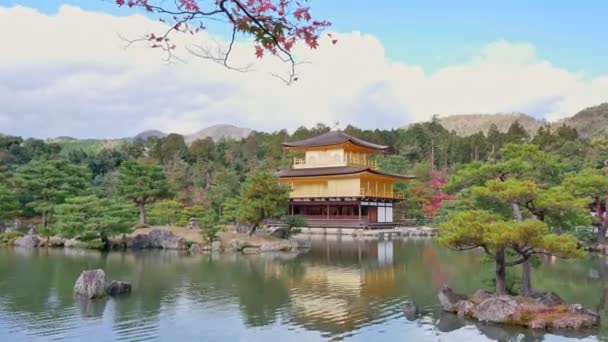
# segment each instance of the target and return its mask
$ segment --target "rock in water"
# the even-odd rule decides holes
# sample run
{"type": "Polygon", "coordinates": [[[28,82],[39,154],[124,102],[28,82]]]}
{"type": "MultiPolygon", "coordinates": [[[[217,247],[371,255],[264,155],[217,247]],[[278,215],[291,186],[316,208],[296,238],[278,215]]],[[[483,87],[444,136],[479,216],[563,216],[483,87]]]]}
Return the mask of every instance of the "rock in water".
{"type": "Polygon", "coordinates": [[[189,251],[192,254],[198,254],[202,252],[202,250],[201,246],[197,243],[194,243],[190,246],[189,251]]]}
{"type": "Polygon", "coordinates": [[[566,303],[565,302],[559,295],[554,292],[549,291],[551,292],[546,292],[536,293],[532,296],[538,303],[549,307],[560,305],[564,305],[566,303]]]}
{"type": "Polygon", "coordinates": [[[149,232],[148,236],[149,242],[149,247],[155,248],[170,249],[187,249],[186,241],[184,238],[177,236],[170,231],[165,229],[154,229],[149,232]]]}
{"type": "Polygon", "coordinates": [[[404,314],[406,318],[410,321],[412,321],[416,320],[418,313],[418,308],[415,302],[411,301],[406,301],[404,304],[404,314]]]}
{"type": "Polygon", "coordinates": [[[83,271],[77,280],[74,288],[74,292],[78,295],[91,299],[103,297],[107,294],[106,291],[106,279],[105,272],[99,268],[95,270],[89,270],[83,271]]]}
{"type": "Polygon", "coordinates": [[[475,308],[473,313],[476,318],[481,321],[486,322],[502,323],[510,321],[517,312],[518,310],[518,303],[513,297],[504,295],[505,296],[493,296],[483,301],[475,308]]]}
{"type": "Polygon", "coordinates": [[[459,302],[467,299],[467,296],[455,293],[452,289],[444,285],[440,290],[438,294],[438,298],[442,307],[444,311],[453,312],[457,312],[459,302]]]}
{"type": "Polygon", "coordinates": [[[39,238],[35,235],[27,235],[17,239],[13,244],[15,246],[27,248],[33,248],[37,247],[40,242],[39,238]]]}
{"type": "Polygon", "coordinates": [[[211,244],[211,251],[214,252],[219,252],[221,249],[221,242],[219,241],[213,241],[211,244]]]}
{"type": "Polygon", "coordinates": [[[110,296],[117,296],[123,294],[130,293],[132,288],[131,284],[129,282],[117,281],[113,281],[107,286],[106,291],[106,293],[110,296]]]}

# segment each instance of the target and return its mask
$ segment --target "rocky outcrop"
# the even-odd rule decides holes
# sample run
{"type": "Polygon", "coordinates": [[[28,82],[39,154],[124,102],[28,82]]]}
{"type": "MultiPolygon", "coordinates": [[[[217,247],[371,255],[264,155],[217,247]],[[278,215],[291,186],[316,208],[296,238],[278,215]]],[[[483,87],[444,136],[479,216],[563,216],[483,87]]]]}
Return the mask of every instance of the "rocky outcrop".
{"type": "Polygon", "coordinates": [[[106,277],[105,272],[101,269],[97,269],[95,270],[86,270],[81,273],[74,286],[74,293],[81,298],[92,299],[102,298],[106,296],[117,296],[123,294],[130,293],[132,288],[130,282],[118,281],[114,280],[109,283],[106,282],[106,277]]]}
{"type": "Polygon", "coordinates": [[[112,296],[116,296],[124,294],[130,293],[132,288],[131,284],[129,282],[119,281],[112,281],[108,286],[107,284],[106,291],[107,295],[112,296]]]}
{"type": "Polygon", "coordinates": [[[560,296],[552,292],[538,293],[531,297],[503,295],[495,295],[485,291],[478,291],[470,297],[456,293],[448,287],[444,286],[439,290],[438,297],[443,310],[450,312],[457,313],[460,318],[472,318],[484,322],[503,324],[520,325],[535,329],[579,329],[599,325],[599,317],[596,313],[577,304],[566,306],[560,296]]]}
{"type": "Polygon", "coordinates": [[[26,248],[35,248],[39,245],[40,241],[40,240],[37,235],[36,235],[30,234],[32,235],[26,235],[15,240],[13,244],[15,246],[26,248]]]}
{"type": "Polygon", "coordinates": [[[221,242],[219,241],[213,241],[211,244],[211,251],[214,252],[220,252],[221,250],[221,242]]]}
{"type": "Polygon", "coordinates": [[[63,239],[59,237],[53,236],[48,239],[44,239],[39,242],[38,247],[52,247],[50,248],[64,247],[65,243],[65,239],[63,239]]]}
{"type": "Polygon", "coordinates": [[[84,248],[85,246],[85,244],[83,242],[76,239],[68,239],[64,241],[64,247],[67,248],[84,248]]]}
{"type": "Polygon", "coordinates": [[[186,250],[188,247],[186,239],[178,236],[169,230],[157,228],[158,229],[153,229],[147,234],[137,234],[126,244],[129,248],[138,250],[139,249],[151,248],[168,249],[173,249],[186,250]]]}
{"type": "Polygon", "coordinates": [[[450,288],[444,285],[440,290],[438,294],[438,298],[441,305],[444,311],[455,312],[457,311],[459,302],[468,298],[465,295],[457,294],[450,288]]]}
{"type": "Polygon", "coordinates": [[[263,252],[268,251],[292,251],[297,250],[299,245],[296,241],[290,240],[281,240],[277,241],[269,241],[264,243],[260,246],[260,250],[263,252]]]}
{"type": "Polygon", "coordinates": [[[105,272],[99,268],[95,270],[91,270],[83,271],[77,280],[74,289],[74,293],[83,297],[90,299],[100,298],[106,296],[106,279],[105,272]]]}
{"type": "Polygon", "coordinates": [[[255,247],[251,246],[253,247],[246,247],[242,249],[242,253],[245,254],[257,254],[261,252],[261,250],[259,247],[255,247]]]}
{"type": "Polygon", "coordinates": [[[199,254],[203,251],[202,250],[201,246],[197,243],[192,243],[189,249],[189,252],[192,254],[199,254]]]}

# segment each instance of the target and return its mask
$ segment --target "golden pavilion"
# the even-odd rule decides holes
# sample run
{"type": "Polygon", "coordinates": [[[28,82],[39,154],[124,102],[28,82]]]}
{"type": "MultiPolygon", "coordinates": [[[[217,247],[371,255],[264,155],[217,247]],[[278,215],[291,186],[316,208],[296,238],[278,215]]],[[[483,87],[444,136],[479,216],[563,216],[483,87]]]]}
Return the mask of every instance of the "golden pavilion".
{"type": "Polygon", "coordinates": [[[295,142],[283,143],[284,147],[299,154],[294,160],[292,168],[278,172],[281,183],[291,186],[289,209],[289,215],[301,215],[311,227],[327,227],[331,226],[365,228],[394,226],[393,207],[394,203],[404,199],[403,194],[394,190],[394,182],[411,180],[413,176],[400,175],[379,171],[375,160],[369,155],[385,152],[388,146],[374,144],[351,136],[341,131],[331,131],[319,136],[295,142]]]}

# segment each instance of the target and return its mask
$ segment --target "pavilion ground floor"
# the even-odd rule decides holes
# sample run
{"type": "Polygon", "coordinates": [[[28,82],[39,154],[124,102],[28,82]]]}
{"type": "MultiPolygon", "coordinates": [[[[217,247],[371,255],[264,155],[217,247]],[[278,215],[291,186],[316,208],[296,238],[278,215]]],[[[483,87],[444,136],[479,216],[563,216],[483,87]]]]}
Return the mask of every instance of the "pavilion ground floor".
{"type": "Polygon", "coordinates": [[[291,199],[289,203],[289,215],[298,215],[304,218],[310,227],[338,227],[361,228],[386,228],[395,226],[393,207],[395,200],[387,199],[371,199],[365,198],[363,199],[291,199]]]}

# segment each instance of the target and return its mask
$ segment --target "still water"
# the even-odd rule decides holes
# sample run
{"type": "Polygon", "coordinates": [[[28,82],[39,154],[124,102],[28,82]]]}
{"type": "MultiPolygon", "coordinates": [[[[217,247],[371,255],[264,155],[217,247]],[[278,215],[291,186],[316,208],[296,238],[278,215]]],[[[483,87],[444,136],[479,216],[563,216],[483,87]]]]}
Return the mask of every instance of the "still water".
{"type": "MultiPolygon", "coordinates": [[[[525,341],[608,340],[608,329],[602,328],[569,335],[533,333],[523,329],[501,327],[460,321],[454,315],[442,313],[438,308],[436,290],[445,282],[461,292],[471,292],[485,284],[484,280],[491,275],[491,265],[479,264],[479,255],[472,252],[454,252],[438,246],[430,240],[371,241],[321,238],[312,240],[312,249],[305,254],[223,255],[191,256],[173,251],[157,251],[100,253],[93,251],[0,249],[0,341],[40,341],[63,340],[96,342],[101,341],[323,341],[332,340],[355,341],[525,341]],[[75,300],[72,295],[73,284],[82,269],[103,268],[110,279],[127,280],[133,283],[133,294],[121,298],[87,302],[75,300]],[[415,300],[423,313],[411,322],[404,315],[402,307],[405,300],[415,300]]],[[[554,289],[568,301],[580,303],[596,309],[605,317],[608,288],[608,267],[604,258],[592,257],[576,261],[545,260],[543,267],[534,271],[536,289],[554,289]]]]}

